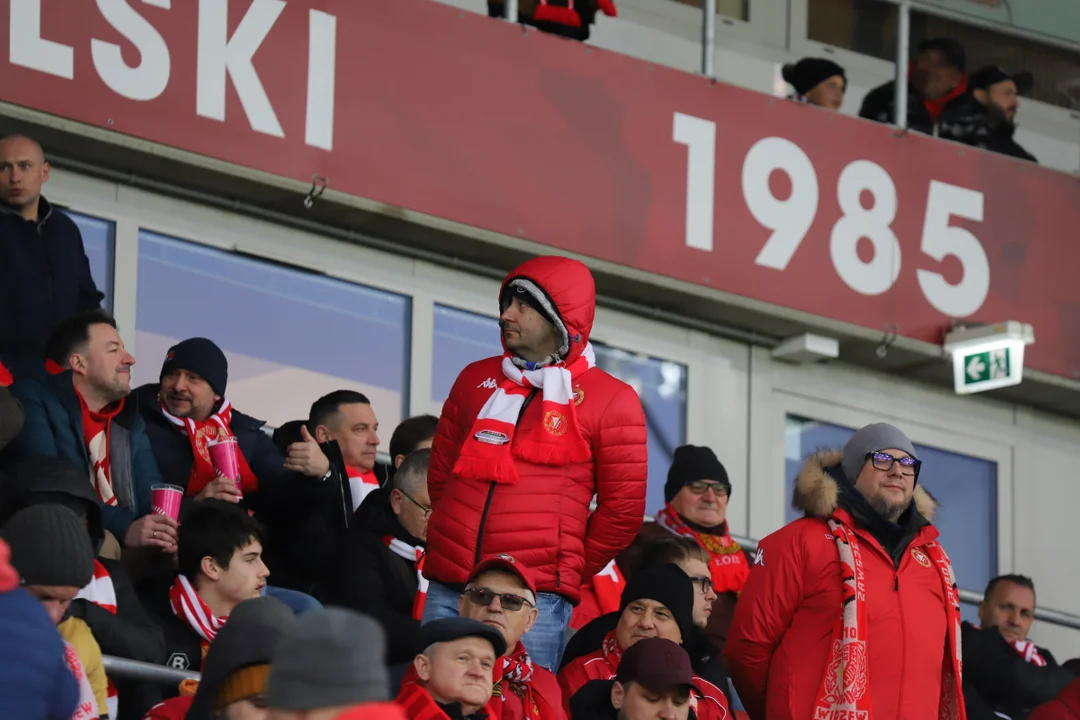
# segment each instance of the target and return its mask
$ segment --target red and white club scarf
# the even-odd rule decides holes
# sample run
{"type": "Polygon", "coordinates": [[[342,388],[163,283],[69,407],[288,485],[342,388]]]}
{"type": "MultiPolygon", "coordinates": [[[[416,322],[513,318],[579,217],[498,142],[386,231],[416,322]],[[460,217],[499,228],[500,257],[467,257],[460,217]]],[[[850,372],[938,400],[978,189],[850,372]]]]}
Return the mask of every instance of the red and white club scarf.
{"type": "Polygon", "coordinates": [[[669,502],[656,516],[656,520],[660,525],[671,533],[679,536],[693,538],[710,556],[709,566],[714,590],[718,595],[727,592],[740,593],[745,585],[750,573],[749,565],[740,545],[731,538],[725,522],[723,534],[710,534],[698,532],[690,527],[677,513],[669,502]]]}
{"type": "Polygon", "coordinates": [[[169,593],[171,609],[178,618],[187,623],[195,633],[199,635],[202,640],[202,655],[205,656],[206,650],[228,619],[228,615],[220,616],[215,616],[185,576],[179,573],[169,593]]]}
{"type": "Polygon", "coordinates": [[[582,354],[568,366],[564,364],[547,366],[534,370],[521,370],[508,354],[502,359],[502,371],[505,377],[481,409],[454,467],[454,473],[462,477],[513,484],[519,478],[513,457],[537,464],[556,466],[589,461],[593,453],[583,435],[578,421],[573,390],[573,382],[596,364],[592,344],[587,344],[582,354]],[[517,422],[525,399],[533,389],[541,390],[541,422],[534,426],[528,434],[514,442],[517,422]]]}
{"type": "Polygon", "coordinates": [[[422,620],[428,585],[428,581],[422,574],[425,556],[425,548],[410,545],[391,536],[384,536],[383,540],[387,547],[395,554],[415,564],[418,580],[418,587],[412,610],[412,617],[417,620],[422,620]]]}
{"type": "MultiPolygon", "coordinates": [[[[1045,659],[1041,655],[1035,643],[1029,640],[1019,640],[1008,643],[1010,646],[1030,664],[1040,667],[1045,667],[1047,663],[1045,659]]],[[[981,631],[982,627],[976,624],[971,627],[981,631]]]]}
{"type": "MultiPolygon", "coordinates": [[[[865,591],[865,574],[858,537],[855,532],[833,516],[828,522],[838,550],[844,601],[834,629],[832,651],[813,714],[814,718],[871,718],[867,640],[869,632],[865,591]]],[[[923,552],[940,575],[945,597],[947,655],[943,661],[938,720],[962,720],[965,716],[961,679],[960,611],[958,590],[951,564],[942,547],[937,542],[928,542],[915,550],[923,552]]]]}
{"type": "Polygon", "coordinates": [[[531,681],[536,669],[520,640],[512,652],[502,658],[501,668],[495,673],[495,681],[490,706],[496,719],[510,715],[528,720],[555,720],[564,714],[560,711],[555,709],[535,690],[531,681]],[[503,706],[508,699],[512,702],[521,701],[521,713],[504,711],[503,706]]]}
{"type": "Polygon", "coordinates": [[[597,601],[601,615],[618,611],[621,601],[621,596],[626,586],[626,582],[619,569],[616,560],[612,559],[604,569],[592,578],[592,585],[597,601]]]}
{"type": "MultiPolygon", "coordinates": [[[[83,599],[93,603],[114,615],[117,614],[117,601],[114,583],[108,571],[100,561],[95,558],[93,576],[89,584],[81,589],[75,599],[83,599]]],[[[118,693],[111,677],[108,679],[107,694],[107,702],[110,718],[118,718],[118,693]]]]}
{"type": "MultiPolygon", "coordinates": [[[[193,453],[194,459],[186,491],[187,496],[195,496],[218,476],[209,452],[208,444],[212,441],[234,437],[231,428],[232,409],[230,401],[226,398],[221,401],[219,409],[205,421],[195,421],[189,418],[180,418],[172,415],[162,402],[160,406],[164,417],[175,426],[187,434],[193,453]]],[[[238,451],[237,456],[243,493],[257,491],[258,482],[242,453],[238,451]]]]}
{"type": "Polygon", "coordinates": [[[64,655],[65,664],[76,680],[79,692],[78,703],[74,712],[71,716],[71,720],[97,720],[99,716],[97,702],[90,681],[74,648],[70,643],[64,641],[65,650],[64,655]]]}
{"type": "Polygon", "coordinates": [[[357,510],[367,496],[369,494],[380,487],[379,482],[373,471],[364,471],[358,468],[346,464],[347,477],[350,485],[350,489],[352,497],[353,511],[357,510]]]}

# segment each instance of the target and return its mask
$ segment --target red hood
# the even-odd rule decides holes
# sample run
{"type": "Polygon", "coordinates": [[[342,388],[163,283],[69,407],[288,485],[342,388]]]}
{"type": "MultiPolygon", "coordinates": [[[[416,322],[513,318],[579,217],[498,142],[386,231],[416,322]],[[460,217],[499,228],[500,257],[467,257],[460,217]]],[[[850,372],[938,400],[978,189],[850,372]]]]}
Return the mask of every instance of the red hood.
{"type": "Polygon", "coordinates": [[[544,290],[558,311],[570,337],[569,350],[565,361],[568,365],[582,353],[591,333],[595,314],[595,282],[589,270],[582,262],[559,256],[541,256],[528,261],[517,267],[506,276],[500,289],[500,299],[510,281],[517,278],[526,278],[544,290]]]}
{"type": "Polygon", "coordinates": [[[0,540],[0,592],[6,592],[11,590],[19,585],[19,576],[10,563],[10,550],[7,544],[2,540],[0,540]]]}

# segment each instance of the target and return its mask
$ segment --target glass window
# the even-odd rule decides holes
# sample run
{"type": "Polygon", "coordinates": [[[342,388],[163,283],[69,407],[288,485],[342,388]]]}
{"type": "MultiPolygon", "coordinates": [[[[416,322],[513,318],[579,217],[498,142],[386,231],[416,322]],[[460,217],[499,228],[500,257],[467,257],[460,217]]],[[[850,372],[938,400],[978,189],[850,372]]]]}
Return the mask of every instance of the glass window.
{"type": "MultiPolygon", "coordinates": [[[[916,451],[923,463],[918,482],[939,502],[934,523],[940,532],[941,543],[949,554],[960,588],[982,593],[990,579],[997,575],[997,464],[991,461],[917,444],[916,451]]],[[[808,455],[821,448],[841,448],[855,430],[795,416],[788,416],[786,420],[785,447],[787,498],[791,498],[796,476],[808,455]]],[[[797,519],[802,514],[789,506],[786,517],[787,522],[797,519]]],[[[975,618],[974,608],[964,607],[965,619],[975,618]]]]}
{"type": "Polygon", "coordinates": [[[92,276],[98,288],[105,296],[101,306],[111,310],[112,306],[114,267],[115,224],[109,221],[64,210],[78,227],[81,233],[92,276]]]}
{"type": "MultiPolygon", "coordinates": [[[[650,471],[647,512],[654,513],[664,506],[663,487],[674,449],[686,442],[686,392],[687,370],[685,365],[629,352],[593,341],[598,367],[629,384],[637,391],[646,413],[648,428],[648,454],[650,471]]],[[[496,318],[478,315],[446,306],[435,305],[433,355],[437,359],[432,368],[432,393],[433,411],[437,413],[445,400],[460,369],[471,362],[503,353],[496,318]]]]}
{"type": "MultiPolygon", "coordinates": [[[[744,21],[750,21],[750,0],[717,0],[717,14],[728,17],[744,21]]],[[[675,0],[675,2],[694,7],[702,10],[704,5],[704,0],[675,0]]]]}
{"type": "Polygon", "coordinates": [[[143,231],[139,240],[137,327],[135,382],[158,382],[160,365],[169,346],[180,340],[201,335],[215,341],[229,356],[228,396],[238,410],[279,426],[289,420],[307,418],[313,400],[336,389],[354,389],[368,396],[379,419],[384,447],[407,407],[411,301],[408,297],[336,280],[314,273],[143,231]]]}

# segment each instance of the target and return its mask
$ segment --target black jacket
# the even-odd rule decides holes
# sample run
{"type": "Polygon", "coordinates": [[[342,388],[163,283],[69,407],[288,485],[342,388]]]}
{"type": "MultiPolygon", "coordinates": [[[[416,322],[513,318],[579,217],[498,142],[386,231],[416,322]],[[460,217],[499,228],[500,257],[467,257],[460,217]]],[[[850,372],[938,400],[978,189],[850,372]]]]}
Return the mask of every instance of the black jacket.
{"type": "MultiPolygon", "coordinates": [[[[170,590],[175,580],[174,576],[170,578],[160,578],[139,587],[144,601],[163,631],[165,648],[165,665],[176,669],[200,672],[202,663],[202,638],[183,620],[179,618],[172,612],[169,595],[170,590]]],[[[179,687],[163,686],[163,697],[167,698],[179,695],[179,687]]]]}
{"type": "Polygon", "coordinates": [[[1040,653],[1047,663],[1044,668],[1029,663],[1014,650],[995,627],[979,629],[965,622],[962,626],[962,646],[964,650],[964,679],[991,709],[1003,712],[1016,720],[1024,718],[1037,706],[1054,698],[1062,689],[1077,677],[1059,665],[1047,649],[1039,648],[1040,653]]]}
{"type": "MultiPolygon", "coordinates": [[[[947,102],[937,122],[933,120],[920,95],[909,86],[907,128],[911,130],[971,145],[978,145],[986,141],[989,131],[989,118],[983,106],[967,91],[947,102]]],[[[884,123],[892,123],[895,108],[894,95],[895,82],[889,82],[872,90],[865,96],[859,113],[860,117],[884,123]]]]}
{"type": "Polygon", "coordinates": [[[1008,123],[989,128],[987,137],[982,142],[978,143],[979,147],[997,153],[1020,159],[1038,163],[1036,157],[1027,151],[1014,140],[1016,126],[1008,123]]]}
{"type": "Polygon", "coordinates": [[[390,535],[412,546],[421,545],[420,541],[408,534],[392,512],[388,490],[380,489],[370,493],[355,513],[353,522],[345,536],[338,562],[327,572],[325,601],[329,604],[342,606],[368,614],[380,622],[387,635],[387,663],[392,665],[411,661],[423,648],[419,647],[419,622],[412,617],[412,609],[418,586],[416,564],[390,551],[383,538],[390,535]]]}
{"type": "Polygon", "coordinates": [[[0,202],[0,360],[16,371],[43,362],[46,344],[53,329],[58,322],[75,313],[99,307],[103,297],[95,285],[78,227],[66,214],[53,208],[45,199],[40,198],[38,223],[23,220],[19,212],[0,202]]]}

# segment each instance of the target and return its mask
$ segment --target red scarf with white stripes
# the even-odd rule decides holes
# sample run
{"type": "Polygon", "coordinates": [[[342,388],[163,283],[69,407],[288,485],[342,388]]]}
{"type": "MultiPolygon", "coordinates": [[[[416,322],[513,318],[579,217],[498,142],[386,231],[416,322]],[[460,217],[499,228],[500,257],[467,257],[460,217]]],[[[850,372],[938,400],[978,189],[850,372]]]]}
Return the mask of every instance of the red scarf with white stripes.
{"type": "Polygon", "coordinates": [[[392,552],[411,563],[415,564],[418,580],[418,587],[412,610],[412,617],[417,620],[422,620],[428,585],[428,581],[423,575],[423,569],[425,557],[425,551],[423,547],[410,545],[391,536],[383,536],[383,541],[392,552]]]}
{"type": "MultiPolygon", "coordinates": [[[[162,402],[160,405],[163,416],[179,429],[186,433],[192,449],[194,459],[186,491],[187,496],[195,496],[207,486],[218,474],[213,464],[207,444],[216,440],[234,437],[231,428],[232,406],[226,397],[221,402],[220,408],[205,421],[196,421],[189,418],[179,418],[172,415],[162,402]]],[[[257,491],[258,482],[242,453],[238,449],[237,453],[243,493],[257,491]]]]}
{"type": "Polygon", "coordinates": [[[118,506],[118,500],[113,491],[111,481],[111,467],[109,454],[111,433],[111,423],[124,407],[125,400],[122,399],[98,411],[91,411],[80,393],[75,389],[80,403],[83,437],[92,471],[92,482],[99,499],[102,503],[112,506],[118,506]]]}
{"type": "Polygon", "coordinates": [[[592,585],[601,616],[618,610],[620,606],[622,593],[626,586],[626,582],[621,573],[615,560],[611,560],[603,570],[592,578],[592,585]]]}
{"type": "MultiPolygon", "coordinates": [[[[536,669],[520,640],[513,652],[502,658],[501,671],[495,675],[493,692],[490,704],[494,717],[501,718],[506,715],[503,706],[509,696],[513,696],[520,702],[522,710],[521,717],[525,720],[557,720],[563,715],[561,711],[554,708],[535,689],[531,681],[536,669]]],[[[517,713],[513,711],[512,716],[517,717],[517,713]]]]}
{"type": "Polygon", "coordinates": [[[220,616],[215,616],[209,607],[184,575],[178,574],[169,594],[171,609],[176,616],[187,624],[201,639],[201,655],[203,659],[211,643],[228,619],[228,615],[220,616]]]}
{"type": "Polygon", "coordinates": [[[693,529],[679,516],[669,502],[656,516],[656,522],[671,533],[679,536],[692,538],[709,554],[710,560],[709,565],[714,591],[718,594],[729,592],[740,593],[748,580],[750,571],[749,565],[740,545],[731,538],[725,521],[722,534],[703,533],[693,529]]]}
{"type": "Polygon", "coordinates": [[[364,471],[350,465],[346,465],[346,471],[352,496],[353,510],[355,512],[369,494],[380,487],[379,482],[373,471],[364,471]]]}
{"type": "Polygon", "coordinates": [[[71,720],[98,720],[99,714],[96,699],[88,677],[74,648],[70,643],[64,640],[64,659],[67,667],[74,677],[77,683],[79,691],[78,704],[71,716],[71,720]]]}
{"type": "MultiPolygon", "coordinates": [[[[533,14],[533,20],[539,22],[550,22],[573,27],[581,27],[581,18],[575,6],[581,3],[586,3],[594,0],[540,0],[533,14]]],[[[617,13],[613,0],[595,0],[598,10],[611,17],[615,17],[617,13]]]]}
{"type": "MultiPolygon", "coordinates": [[[[1047,664],[1045,658],[1042,657],[1035,643],[1029,640],[1020,640],[1009,642],[1009,645],[1022,657],[1030,664],[1040,667],[1045,667],[1047,664]]],[[[982,630],[980,625],[975,624],[971,626],[980,631],[982,630]]]]}
{"type": "MultiPolygon", "coordinates": [[[[75,599],[83,599],[93,603],[114,615],[118,613],[115,587],[109,572],[99,560],[95,559],[93,576],[90,583],[81,589],[75,599]]],[[[109,676],[107,690],[107,703],[110,718],[118,718],[118,693],[111,677],[109,676]]]]}
{"type": "Polygon", "coordinates": [[[523,370],[516,365],[509,353],[502,358],[503,381],[497,385],[476,419],[454,467],[454,474],[465,478],[514,484],[518,478],[514,457],[536,464],[556,466],[586,462],[592,457],[592,451],[581,430],[577,416],[573,387],[574,380],[596,365],[592,345],[588,344],[580,356],[571,363],[547,366],[533,370],[523,370]],[[528,434],[515,440],[517,422],[525,400],[533,390],[541,390],[541,422],[533,427],[528,434]]]}

